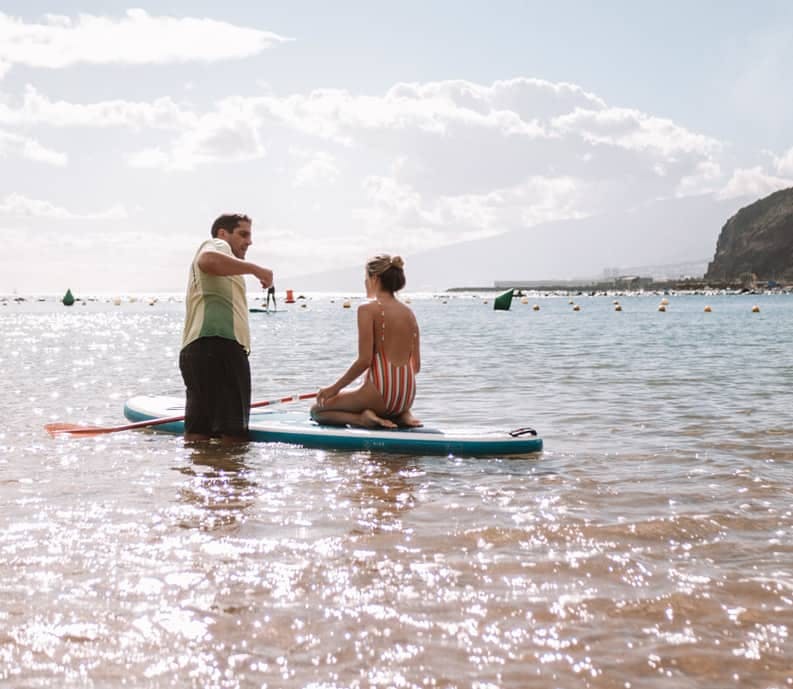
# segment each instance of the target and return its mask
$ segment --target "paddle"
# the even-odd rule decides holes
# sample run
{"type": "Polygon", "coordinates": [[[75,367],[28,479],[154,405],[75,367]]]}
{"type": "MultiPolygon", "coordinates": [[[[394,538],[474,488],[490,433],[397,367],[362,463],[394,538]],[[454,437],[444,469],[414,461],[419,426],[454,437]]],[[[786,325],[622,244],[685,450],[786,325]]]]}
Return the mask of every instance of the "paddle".
{"type": "MultiPolygon", "coordinates": [[[[45,430],[53,437],[61,434],[91,436],[135,429],[176,422],[185,420],[185,415],[165,417],[111,427],[95,427],[56,422],[44,425],[45,430]]],[[[295,395],[273,400],[255,402],[251,404],[252,408],[316,398],[317,392],[295,395]]]]}

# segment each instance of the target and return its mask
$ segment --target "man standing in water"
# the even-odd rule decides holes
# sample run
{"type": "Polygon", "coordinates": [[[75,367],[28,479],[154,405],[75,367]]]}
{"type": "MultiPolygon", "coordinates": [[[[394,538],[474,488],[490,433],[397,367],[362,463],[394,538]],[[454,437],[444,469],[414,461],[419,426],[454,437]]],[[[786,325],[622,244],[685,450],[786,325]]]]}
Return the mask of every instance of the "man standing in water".
{"type": "Polygon", "coordinates": [[[266,305],[266,309],[269,311],[271,297],[273,304],[273,310],[277,312],[276,296],[275,287],[271,284],[267,290],[266,305]]]}
{"type": "Polygon", "coordinates": [[[250,350],[250,335],[244,274],[254,275],[265,289],[274,283],[272,270],[244,260],[247,250],[252,243],[251,218],[240,214],[223,214],[215,220],[211,229],[211,238],[201,244],[192,262],[186,295],[186,315],[179,361],[180,369],[186,387],[185,440],[192,441],[220,437],[224,442],[247,441],[251,398],[251,381],[248,357],[250,350]]]}

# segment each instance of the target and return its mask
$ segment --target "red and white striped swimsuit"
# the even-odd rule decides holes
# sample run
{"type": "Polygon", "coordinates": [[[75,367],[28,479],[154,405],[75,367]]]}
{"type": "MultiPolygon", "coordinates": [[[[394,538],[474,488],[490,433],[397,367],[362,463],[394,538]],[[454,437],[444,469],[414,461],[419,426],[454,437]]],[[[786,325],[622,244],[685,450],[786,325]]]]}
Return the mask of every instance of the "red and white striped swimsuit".
{"type": "MultiPolygon", "coordinates": [[[[380,393],[386,405],[386,414],[390,416],[396,416],[411,408],[415,397],[416,387],[413,357],[412,353],[407,363],[397,367],[388,361],[384,351],[378,351],[376,343],[371,366],[367,375],[367,379],[372,382],[380,393]]],[[[382,326],[381,341],[385,340],[385,313],[378,299],[381,308],[382,326]]]]}

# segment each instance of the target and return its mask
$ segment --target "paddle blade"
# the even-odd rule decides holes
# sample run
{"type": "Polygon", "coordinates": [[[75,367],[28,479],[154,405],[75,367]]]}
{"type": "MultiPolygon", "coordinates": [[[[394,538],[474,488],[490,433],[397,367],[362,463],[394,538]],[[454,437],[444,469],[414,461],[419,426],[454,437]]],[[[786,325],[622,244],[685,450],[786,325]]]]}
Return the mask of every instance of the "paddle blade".
{"type": "Polygon", "coordinates": [[[51,423],[45,425],[45,430],[53,437],[62,434],[91,436],[109,432],[113,430],[95,427],[81,426],[75,424],[63,423],[51,423]]]}

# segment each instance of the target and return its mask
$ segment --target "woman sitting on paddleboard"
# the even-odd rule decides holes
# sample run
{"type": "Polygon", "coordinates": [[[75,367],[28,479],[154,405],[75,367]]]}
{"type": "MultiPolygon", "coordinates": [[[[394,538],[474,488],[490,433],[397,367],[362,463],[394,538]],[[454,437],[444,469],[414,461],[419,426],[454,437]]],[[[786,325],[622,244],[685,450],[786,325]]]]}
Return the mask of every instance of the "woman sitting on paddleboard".
{"type": "Polygon", "coordinates": [[[319,390],[316,403],[311,410],[312,418],[323,424],[374,427],[421,426],[410,410],[416,393],[415,377],[420,369],[419,329],[415,316],[410,308],[398,300],[394,294],[405,286],[404,263],[400,256],[379,255],[367,261],[365,283],[369,301],[358,308],[358,357],[349,368],[333,385],[319,390]],[[354,391],[340,392],[366,371],[364,383],[354,391]]]}

